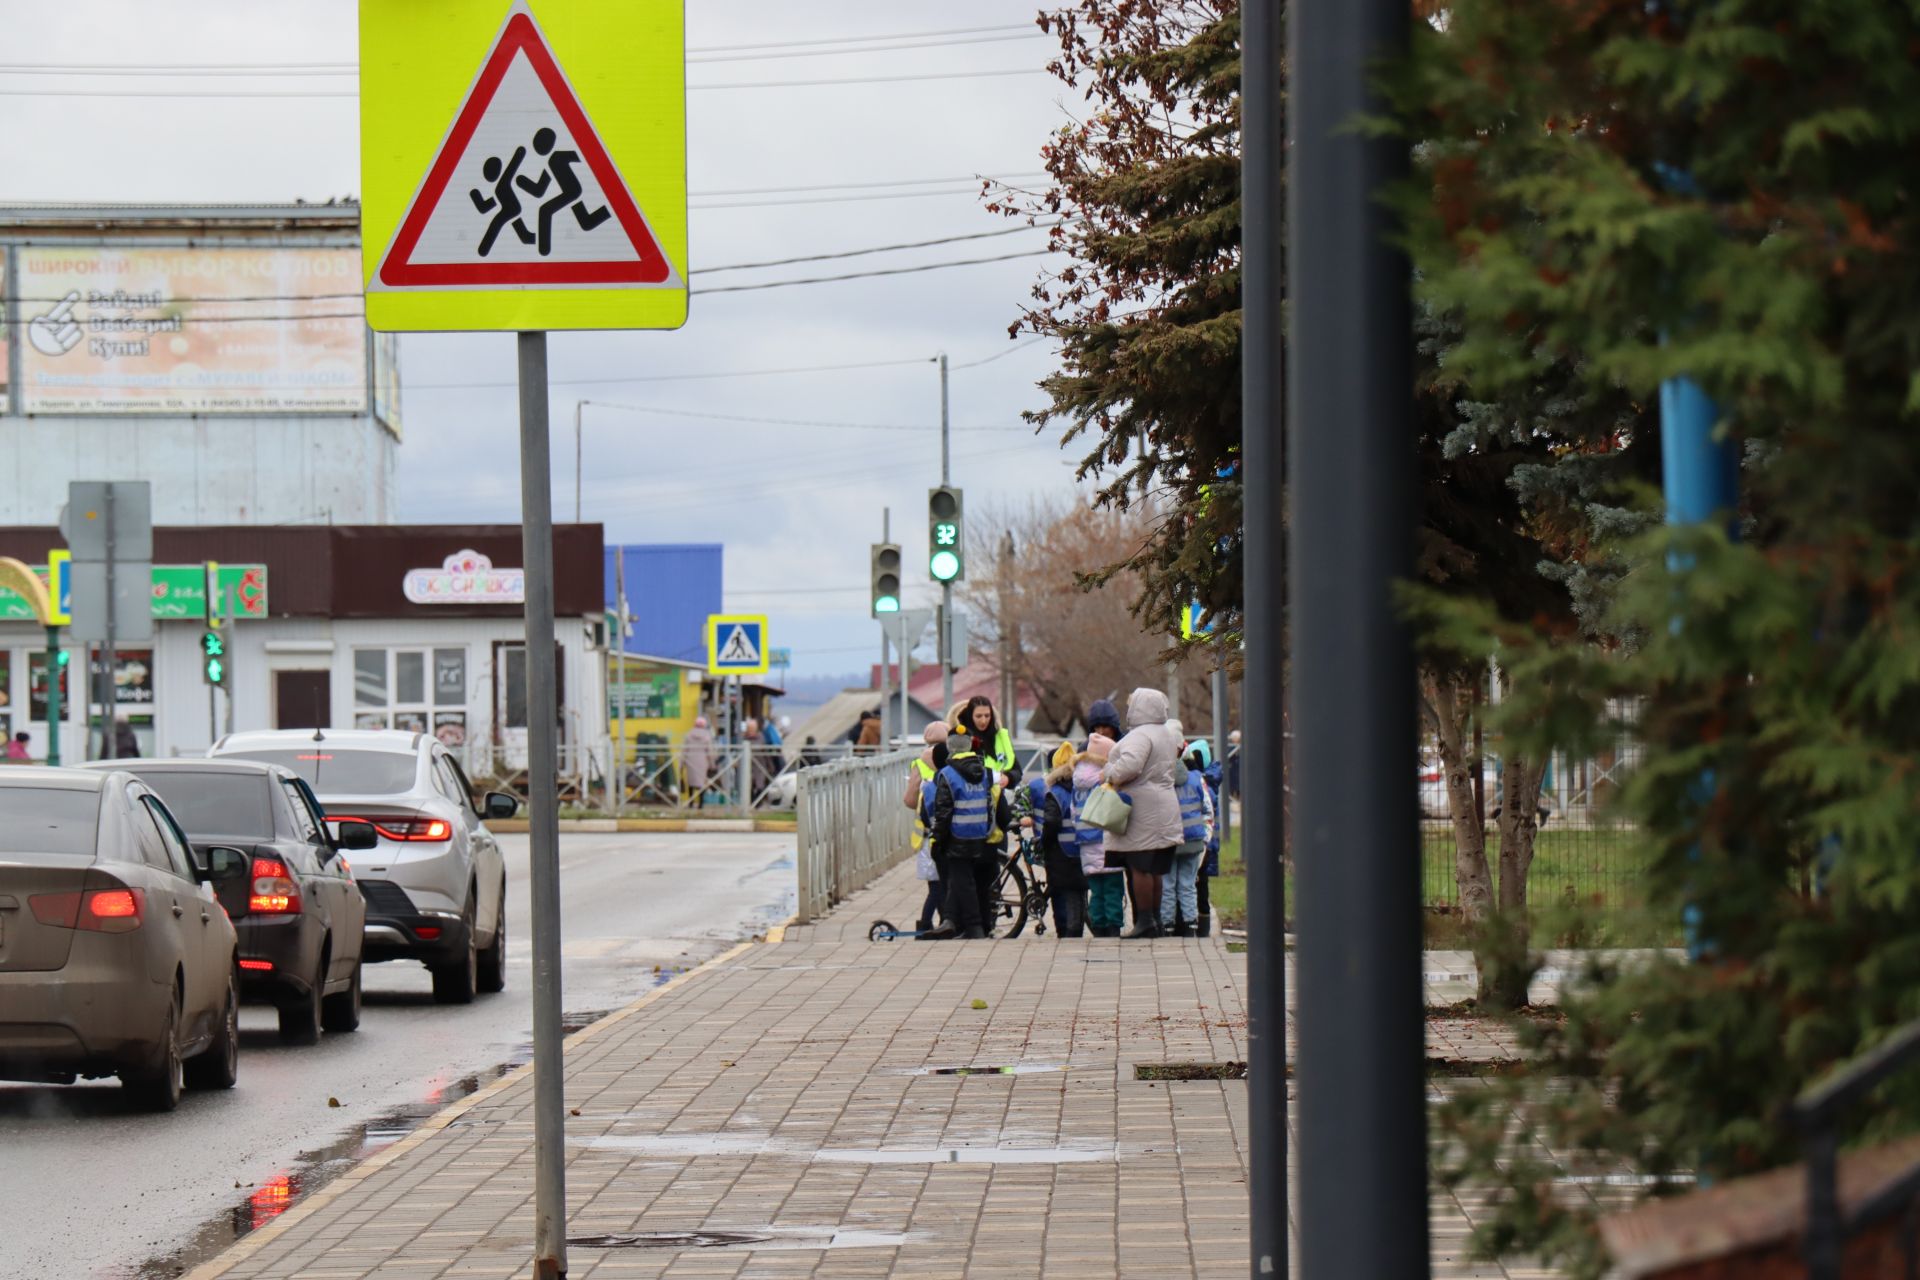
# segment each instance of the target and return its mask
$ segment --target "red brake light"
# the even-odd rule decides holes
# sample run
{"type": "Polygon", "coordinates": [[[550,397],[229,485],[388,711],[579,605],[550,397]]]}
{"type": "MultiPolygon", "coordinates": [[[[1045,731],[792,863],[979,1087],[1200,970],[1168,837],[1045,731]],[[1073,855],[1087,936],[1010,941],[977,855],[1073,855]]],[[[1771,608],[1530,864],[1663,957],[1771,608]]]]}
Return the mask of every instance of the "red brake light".
{"type": "Polygon", "coordinates": [[[139,889],[119,888],[81,893],[30,895],[29,903],[36,920],[45,926],[104,932],[128,932],[140,927],[144,911],[144,895],[139,889]]]}
{"type": "Polygon", "coordinates": [[[89,895],[87,902],[88,913],[95,917],[103,919],[121,919],[139,916],[139,903],[133,890],[122,889],[96,892],[89,895]]]}
{"type": "Polygon", "coordinates": [[[439,926],[419,926],[414,929],[415,934],[423,941],[433,941],[439,938],[442,931],[439,926]]]}
{"type": "Polygon", "coordinates": [[[252,914],[296,914],[302,909],[298,883],[292,878],[285,864],[276,858],[254,857],[251,868],[252,881],[247,910],[252,914]]]}
{"type": "Polygon", "coordinates": [[[257,971],[271,971],[274,967],[272,961],[255,959],[239,959],[238,964],[242,970],[257,971]]]}

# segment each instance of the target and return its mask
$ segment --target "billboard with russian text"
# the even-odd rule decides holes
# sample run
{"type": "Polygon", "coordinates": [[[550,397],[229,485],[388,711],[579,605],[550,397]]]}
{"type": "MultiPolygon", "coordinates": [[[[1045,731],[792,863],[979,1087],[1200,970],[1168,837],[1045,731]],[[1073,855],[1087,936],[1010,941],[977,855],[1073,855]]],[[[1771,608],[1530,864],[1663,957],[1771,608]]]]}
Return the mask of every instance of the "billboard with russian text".
{"type": "Polygon", "coordinates": [[[15,248],[21,408],[30,414],[160,414],[365,413],[368,409],[367,329],[361,316],[359,252],[353,248],[291,249],[84,246],[15,248]]]}

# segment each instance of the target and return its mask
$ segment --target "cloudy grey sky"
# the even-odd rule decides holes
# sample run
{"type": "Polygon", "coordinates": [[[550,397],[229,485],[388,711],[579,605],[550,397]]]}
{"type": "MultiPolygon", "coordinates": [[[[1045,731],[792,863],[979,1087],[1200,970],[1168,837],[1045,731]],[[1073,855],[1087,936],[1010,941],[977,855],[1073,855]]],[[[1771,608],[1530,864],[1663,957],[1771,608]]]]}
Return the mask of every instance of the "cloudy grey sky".
{"type": "MultiPolygon", "coordinates": [[[[1047,343],[1019,348],[1005,336],[1033,280],[1055,260],[1044,256],[840,283],[695,296],[686,328],[672,333],[556,334],[551,341],[556,515],[571,515],[574,402],[586,399],[584,517],[605,522],[610,541],[723,541],[730,607],[771,614],[774,644],[794,649],[796,675],[852,671],[877,658],[877,631],[866,615],[867,550],[889,505],[909,568],[909,597],[925,593],[925,489],[939,480],[937,351],[952,359],[953,481],[965,487],[970,512],[1073,486],[1069,455],[1020,427],[1051,357],[1047,343]],[[745,372],[829,365],[873,367],[745,376],[745,372]]],[[[1041,68],[1053,46],[1033,28],[1034,0],[688,0],[691,263],[696,288],[1019,253],[1045,244],[1040,230],[829,263],[699,276],[703,269],[1005,229],[1012,224],[981,209],[974,174],[1037,185],[1041,144],[1079,103],[1041,68]]],[[[358,193],[356,81],[349,75],[149,77],[0,74],[8,121],[0,140],[10,198],[28,200],[320,201],[358,193]],[[126,91],[212,88],[304,96],[195,98],[102,96],[126,91]]],[[[352,64],[358,56],[352,0],[204,0],[162,6],[143,0],[4,1],[10,64],[352,64]]],[[[406,438],[400,452],[402,520],[516,520],[518,507],[512,336],[503,335],[407,335],[402,344],[406,438]]]]}

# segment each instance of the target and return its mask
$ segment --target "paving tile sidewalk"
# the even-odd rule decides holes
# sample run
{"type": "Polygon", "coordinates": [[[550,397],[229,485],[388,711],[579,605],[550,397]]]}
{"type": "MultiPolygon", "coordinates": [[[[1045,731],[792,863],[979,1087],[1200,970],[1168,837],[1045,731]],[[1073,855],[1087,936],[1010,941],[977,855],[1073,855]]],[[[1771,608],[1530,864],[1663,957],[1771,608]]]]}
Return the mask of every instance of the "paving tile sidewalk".
{"type": "MultiPolygon", "coordinates": [[[[628,1238],[570,1249],[570,1277],[833,1277],[1237,1277],[1247,1275],[1246,1084],[1236,1081],[1141,1082],[1136,1064],[1245,1060],[1245,962],[1219,939],[1128,942],[1034,938],[971,944],[866,941],[872,919],[912,920],[921,887],[900,867],[819,922],[740,947],[569,1040],[567,1066],[569,1236],[628,1238]],[[1025,1067],[1020,1073],[937,1074],[958,1067],[1025,1067]]],[[[521,1071],[464,1100],[190,1275],[189,1280],[295,1277],[322,1280],[531,1276],[532,1076],[521,1071]]],[[[1453,1258],[1473,1204],[1435,1195],[1436,1276],[1529,1275],[1460,1267],[1453,1258]]]]}
{"type": "MultiPolygon", "coordinates": [[[[844,908],[825,926],[789,930],[782,941],[744,946],[570,1041],[567,1058],[570,1236],[729,1231],[754,1238],[752,1246],[572,1248],[569,1276],[837,1277],[1237,1276],[1246,1274],[1245,1085],[1239,1082],[1150,1083],[1133,1078],[1136,1063],[1245,1060],[1244,967],[1219,941],[868,943],[866,917],[844,908]],[[1017,1066],[1046,1069],[1019,1074],[919,1075],[926,1068],[1017,1066]]],[[[465,1101],[192,1274],[192,1280],[220,1277],[511,1277],[531,1275],[532,1077],[517,1073],[465,1101]]],[[[912,894],[911,875],[896,870],[869,892],[912,894]]]]}

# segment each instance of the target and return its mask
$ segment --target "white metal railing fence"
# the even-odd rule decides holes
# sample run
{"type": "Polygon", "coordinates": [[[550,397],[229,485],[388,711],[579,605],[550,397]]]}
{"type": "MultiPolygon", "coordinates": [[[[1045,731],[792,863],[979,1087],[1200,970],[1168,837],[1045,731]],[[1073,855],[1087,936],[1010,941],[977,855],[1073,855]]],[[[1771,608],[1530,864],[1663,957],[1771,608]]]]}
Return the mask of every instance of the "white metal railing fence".
{"type": "Polygon", "coordinates": [[[797,807],[798,922],[810,922],[910,854],[915,814],[903,804],[905,772],[918,753],[910,749],[876,755],[858,756],[802,769],[798,775],[797,807]]]}

